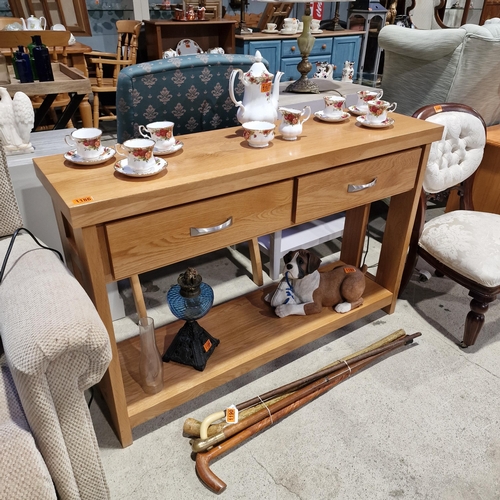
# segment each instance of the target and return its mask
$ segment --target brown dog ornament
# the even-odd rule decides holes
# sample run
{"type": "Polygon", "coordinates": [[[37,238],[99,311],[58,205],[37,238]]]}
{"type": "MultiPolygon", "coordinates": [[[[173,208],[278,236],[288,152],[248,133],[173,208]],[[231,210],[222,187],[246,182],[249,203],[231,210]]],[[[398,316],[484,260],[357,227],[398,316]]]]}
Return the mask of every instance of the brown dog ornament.
{"type": "Polygon", "coordinates": [[[275,292],[267,295],[264,299],[274,307],[277,316],[282,317],[290,315],[308,315],[321,312],[323,307],[334,307],[336,312],[345,313],[362,305],[363,301],[362,295],[365,289],[365,280],[366,266],[361,270],[353,266],[347,265],[340,266],[330,271],[321,273],[317,270],[322,262],[316,255],[304,249],[288,252],[284,257],[284,276],[275,292]]]}

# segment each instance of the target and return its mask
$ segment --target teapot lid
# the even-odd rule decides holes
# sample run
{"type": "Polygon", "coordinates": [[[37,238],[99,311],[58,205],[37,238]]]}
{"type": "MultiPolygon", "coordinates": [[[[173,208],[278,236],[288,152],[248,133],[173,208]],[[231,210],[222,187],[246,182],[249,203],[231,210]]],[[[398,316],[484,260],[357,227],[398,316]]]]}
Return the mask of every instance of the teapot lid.
{"type": "Polygon", "coordinates": [[[273,74],[269,73],[266,67],[262,62],[263,59],[261,53],[257,50],[255,54],[255,61],[247,73],[245,73],[245,77],[251,80],[251,83],[257,83],[272,82],[273,74]]]}

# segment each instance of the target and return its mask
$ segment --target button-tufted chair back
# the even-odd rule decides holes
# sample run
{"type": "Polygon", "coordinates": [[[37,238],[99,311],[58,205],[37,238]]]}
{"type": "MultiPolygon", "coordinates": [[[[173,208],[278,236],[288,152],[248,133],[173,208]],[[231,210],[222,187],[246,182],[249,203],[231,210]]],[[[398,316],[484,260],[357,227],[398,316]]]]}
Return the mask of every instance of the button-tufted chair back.
{"type": "Polygon", "coordinates": [[[449,103],[438,105],[426,106],[415,112],[414,117],[444,125],[442,140],[432,143],[425,174],[423,188],[400,290],[404,290],[412,275],[419,256],[436,269],[438,275],[444,275],[468,289],[471,297],[470,308],[465,320],[463,341],[459,345],[466,347],[474,344],[484,323],[484,314],[500,292],[500,215],[474,211],[472,193],[474,174],[481,162],[486,141],[486,127],[483,119],[475,110],[466,105],[449,103]],[[426,221],[427,201],[445,201],[450,188],[458,189],[460,197],[460,210],[450,211],[426,221]]]}

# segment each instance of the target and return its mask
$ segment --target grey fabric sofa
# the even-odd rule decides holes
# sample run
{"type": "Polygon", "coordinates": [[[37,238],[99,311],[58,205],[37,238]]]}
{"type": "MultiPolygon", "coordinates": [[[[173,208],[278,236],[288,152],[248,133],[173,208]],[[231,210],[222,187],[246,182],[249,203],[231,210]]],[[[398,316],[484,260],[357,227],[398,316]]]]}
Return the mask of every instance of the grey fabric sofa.
{"type": "Polygon", "coordinates": [[[481,114],[488,126],[500,123],[500,19],[496,18],[486,22],[484,26],[466,25],[456,29],[430,30],[409,29],[393,25],[386,26],[380,31],[378,41],[385,54],[382,87],[384,91],[384,99],[398,103],[397,112],[407,115],[411,115],[422,106],[436,103],[453,102],[469,105],[481,114]]]}
{"type": "MultiPolygon", "coordinates": [[[[110,498],[94,430],[84,392],[101,379],[111,359],[109,337],[90,299],[56,254],[37,245],[28,234],[20,233],[13,244],[0,287],[0,498],[8,500],[80,499],[97,500],[110,498]]],[[[12,239],[8,235],[23,225],[10,180],[3,148],[0,142],[0,268],[12,239]]]]}

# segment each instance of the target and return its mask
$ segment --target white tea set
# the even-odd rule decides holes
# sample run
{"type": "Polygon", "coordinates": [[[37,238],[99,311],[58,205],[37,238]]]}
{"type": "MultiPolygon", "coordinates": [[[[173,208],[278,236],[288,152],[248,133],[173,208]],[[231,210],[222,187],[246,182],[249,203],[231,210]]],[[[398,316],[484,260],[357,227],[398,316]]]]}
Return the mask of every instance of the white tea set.
{"type": "Polygon", "coordinates": [[[175,153],[183,148],[183,143],[175,139],[173,133],[174,123],[169,121],[162,121],[139,126],[139,131],[142,137],[129,139],[120,144],[116,144],[115,148],[101,146],[102,131],[97,128],[83,128],[75,130],[65,137],[65,142],[73,148],[63,155],[65,159],[76,165],[89,166],[100,165],[116,155],[124,157],[117,161],[114,167],[116,171],[127,176],[140,177],[156,175],[167,167],[167,161],[159,157],[175,153]]]}
{"type": "Polygon", "coordinates": [[[383,93],[382,89],[375,91],[362,90],[357,92],[358,98],[357,104],[348,108],[351,113],[357,116],[357,121],[362,125],[373,128],[382,128],[390,126],[394,123],[393,119],[388,117],[388,113],[395,111],[397,107],[397,103],[391,103],[382,99],[383,93]]]}

